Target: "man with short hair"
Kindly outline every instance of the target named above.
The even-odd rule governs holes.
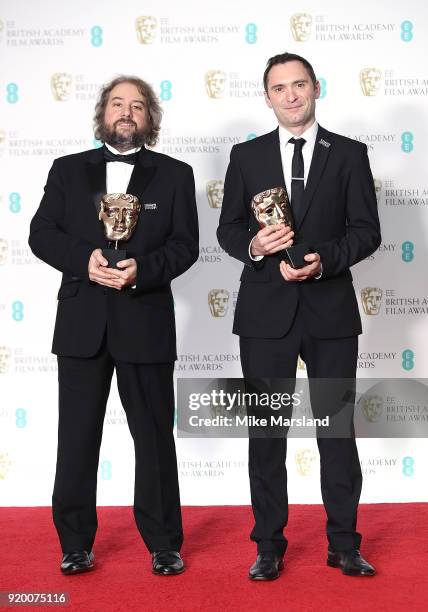
[[[183,540],[175,446],[173,434],[174,412],[173,372],[176,355],[174,309],[170,283],[196,261],[198,254],[198,231],[193,172],[187,164],[145,148],[156,144],[162,112],[151,86],[137,77],[120,76],[102,88],[96,108],[95,136],[104,142],[104,147],[55,159],[49,174],[42,201],[31,223],[29,243],[35,255],[64,274],[58,296],[58,309],[52,350],[58,357],[59,404],[58,456],[53,498],[53,515],[63,553],[61,569],[64,575],[89,571],[94,565],[93,545],[97,526],[96,503],[96,482],[103,423],[112,375],[116,369],[118,389],[135,447],[135,485],[134,514],[138,529],[152,556],[152,572],[162,575],[179,574],[185,569],[179,553]],[[122,212],[110,228],[114,236],[122,236],[135,225],[132,236],[117,247],[126,250],[126,258],[111,266],[101,250],[109,247],[100,218],[116,214],[115,209],[100,213],[100,204],[104,194],[126,194],[136,197],[119,198]]]
[[[310,63],[299,55],[284,53],[269,59],[264,75],[265,101],[275,114],[280,127],[272,132],[233,147],[225,181],[223,204],[217,235],[221,246],[231,255],[245,264],[236,306],[233,331],[240,336],[241,362],[245,378],[295,379],[299,354],[306,363],[309,378],[348,379],[355,382],[358,345],[361,323],[349,268],[375,251],[381,240],[375,191],[365,145],[325,130],[315,121],[315,104],[321,89]],[[361,536],[356,530],[357,510],[361,489],[362,477],[354,434],[351,409],[347,423],[348,437],[317,437],[321,466],[321,490],[327,515],[328,565],[341,568],[346,575],[371,576],[375,570],[359,554]],[[253,431],[249,441],[249,475],[255,524],[250,538],[257,543],[258,557],[248,576],[254,580],[270,580],[278,578],[287,544],[283,531],[288,519],[285,458],[286,437],[256,437]],[[251,211],[251,202],[255,196],[279,187],[286,189],[290,200],[295,228],[280,222],[260,229]],[[279,255],[285,248],[308,246],[302,267],[293,267]],[[313,406],[320,403],[320,396],[311,397]],[[328,414],[333,406],[322,406]]]

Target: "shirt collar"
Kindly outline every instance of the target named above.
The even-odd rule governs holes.
[[[319,126],[316,119],[313,124],[302,133],[298,138],[304,138],[307,144],[314,146]],[[286,146],[290,138],[296,138],[293,134],[284,128],[283,126],[279,125],[279,137],[281,146]]]
[[[106,142],[105,141],[105,145],[112,153],[122,155],[127,155],[135,153],[141,150],[142,147],[141,146],[133,149],[131,149],[123,153],[119,151]]]

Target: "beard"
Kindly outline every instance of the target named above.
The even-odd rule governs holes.
[[[142,146],[145,144],[147,137],[147,128],[142,128],[138,129],[136,124],[131,120],[126,121],[134,127],[125,131],[122,131],[119,125],[124,119],[115,122],[112,126],[108,126],[103,122],[100,128],[100,139],[120,151],[124,151]]]

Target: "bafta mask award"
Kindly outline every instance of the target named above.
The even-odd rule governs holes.
[[[291,230],[295,231],[295,225],[291,206],[286,192],[283,187],[273,187],[257,194],[252,198],[251,205],[253,213],[261,228],[282,223],[289,226]],[[294,268],[299,268],[303,267],[309,263],[304,260],[304,256],[312,251],[310,247],[305,243],[299,243],[283,250],[285,251],[278,254],[280,258],[285,260]]]
[[[100,205],[99,220],[103,222],[106,237],[109,241],[109,249],[103,249],[103,256],[109,261],[109,267],[116,267],[117,262],[127,258],[127,254],[126,250],[118,248],[118,243],[129,240],[133,234],[138,218],[141,206],[137,197],[131,194],[115,193],[103,195]],[[111,247],[114,242],[114,248]]]

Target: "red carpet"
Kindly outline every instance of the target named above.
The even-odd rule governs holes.
[[[66,606],[27,606],[28,610],[66,610],[86,612],[135,611],[141,612],[246,611],[288,611],[292,612],[328,610],[333,612],[394,611],[414,612],[427,610],[428,592],[428,541],[427,536],[428,504],[410,504],[381,504],[360,506],[359,528],[364,535],[362,553],[378,569],[378,575],[372,578],[358,578],[343,576],[340,571],[325,566],[324,510],[319,506],[292,506],[288,531],[289,546],[285,560],[286,566],[279,580],[270,583],[250,582],[247,577],[248,568],[255,558],[255,547],[247,538],[252,522],[251,510],[247,507],[184,507],[185,545],[182,552],[188,569],[182,576],[160,577],[150,574],[150,557],[140,539],[134,523],[131,508],[99,508],[99,531],[94,549],[97,561],[96,572],[64,578],[58,570],[60,554],[49,508],[1,508],[0,591],[53,592],[68,592],[71,602]]]

